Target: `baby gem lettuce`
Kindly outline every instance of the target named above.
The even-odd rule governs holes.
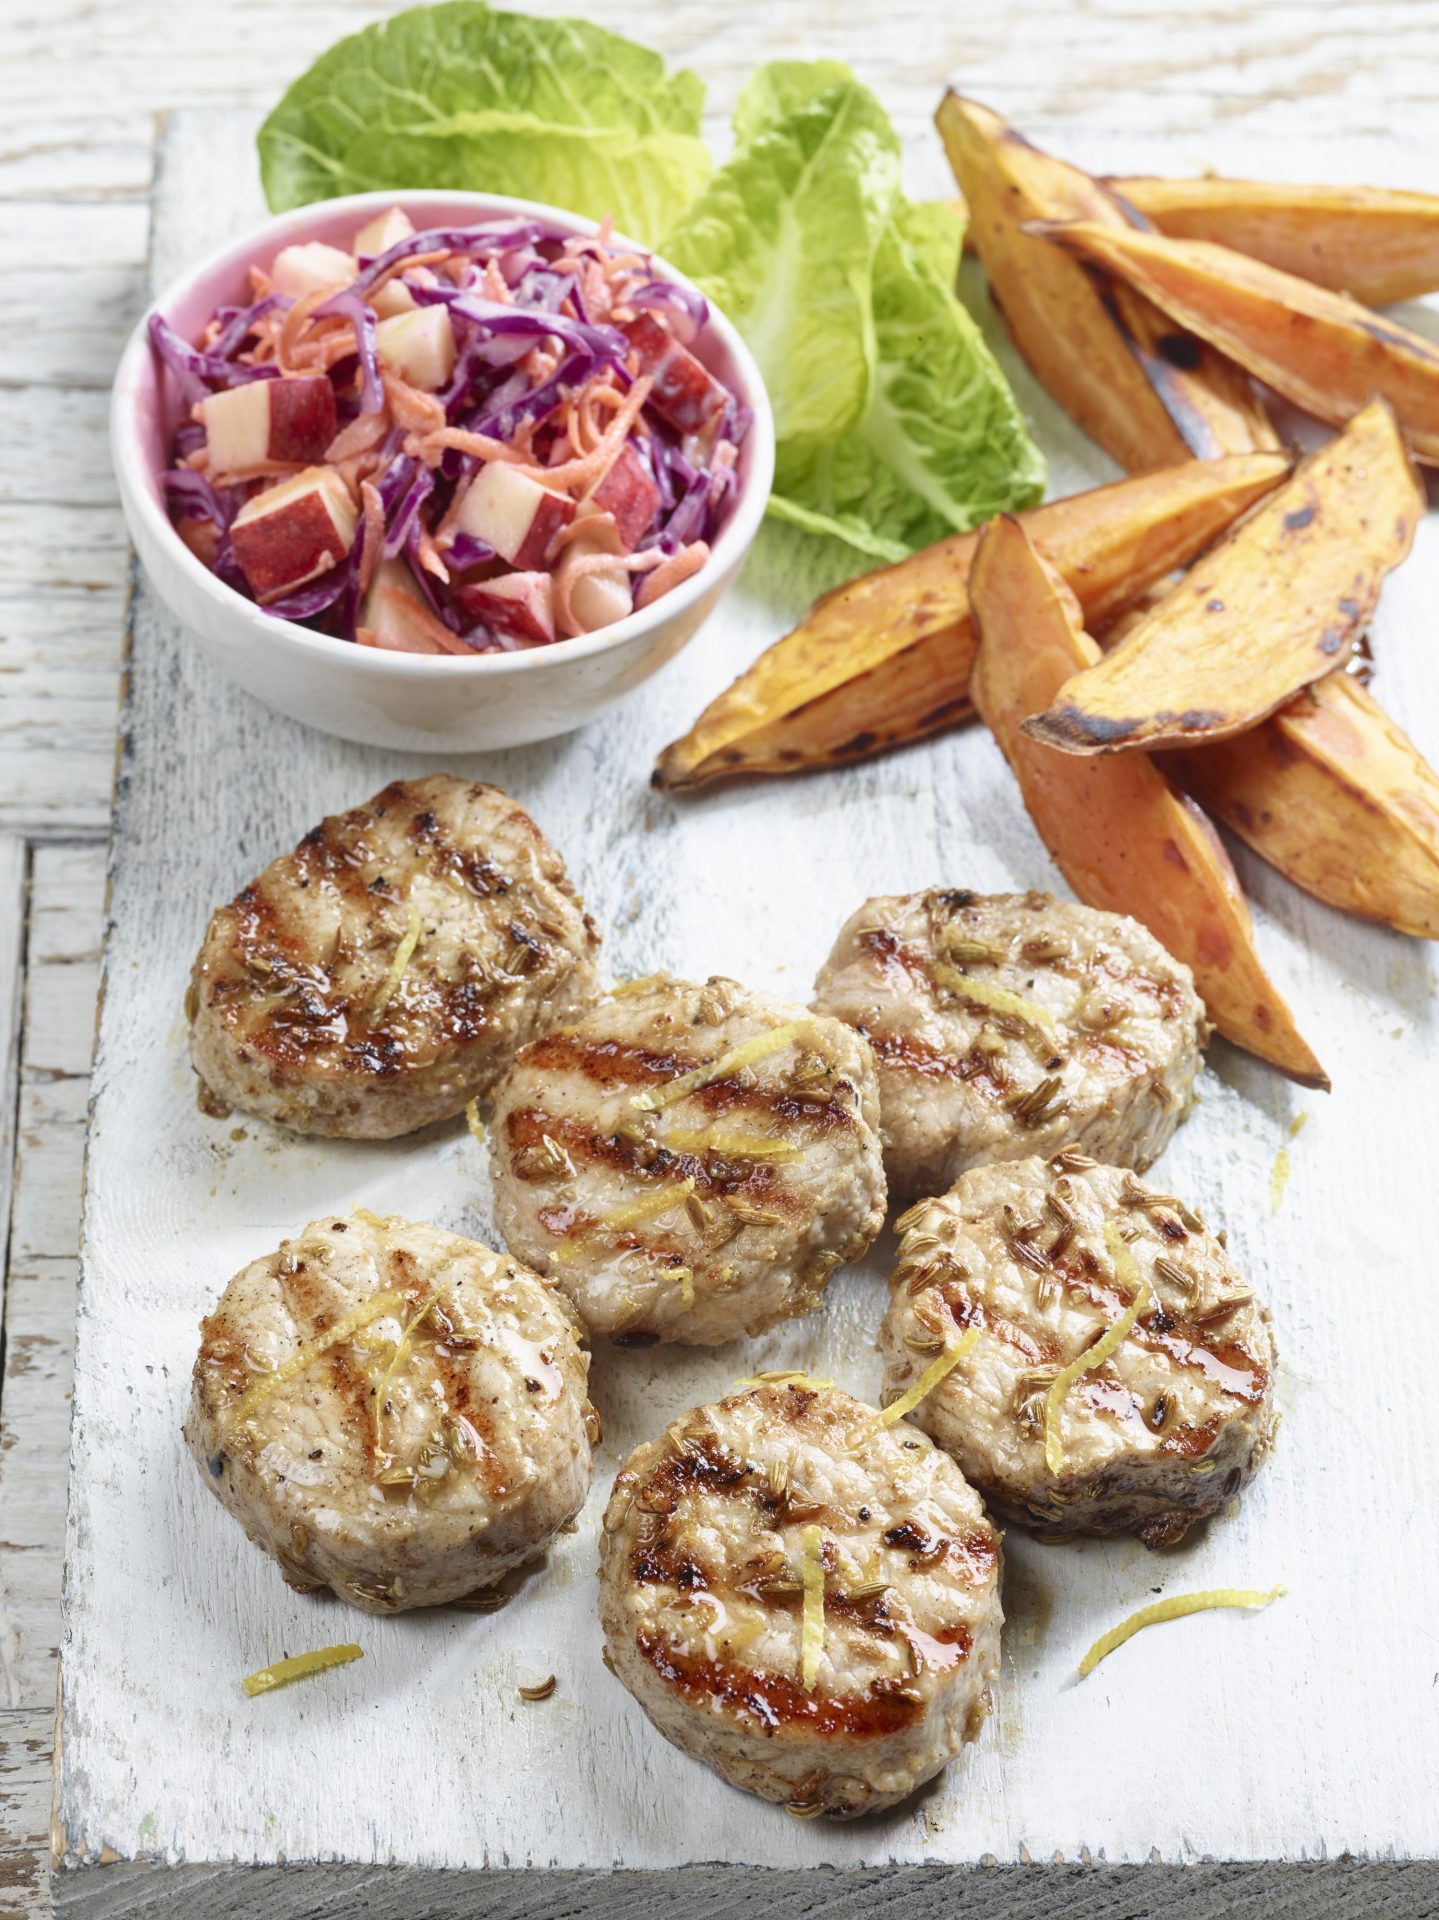
[[[704,85],[688,70],[669,75],[661,57],[633,42],[579,20],[543,19],[493,9],[479,0],[454,0],[405,12],[339,41],[291,86],[258,133],[261,173],[268,204],[277,212],[325,198],[389,187],[494,192],[546,202],[599,220],[609,212],[618,230],[654,242],[713,169],[699,131]]]
[[[839,62],[779,63],[760,70],[744,89],[735,112],[736,155],[709,183],[664,241],[665,255],[706,290],[739,327],[761,366],[775,411],[778,449],[772,512],[811,531],[832,533],[879,560],[897,560],[953,530],[967,530],[1000,511],[1031,505],[1044,494],[1044,467],[1009,389],[974,320],[953,294],[964,230],[949,206],[910,203],[901,192],[898,141],[880,103]]]
[[[1014,400],[973,319],[954,295],[963,226],[947,205],[910,203],[901,191],[899,143],[882,105],[841,62],[773,62],[753,75],[734,110],[734,157],[716,171],[699,136],[703,86],[690,72],[668,73],[658,55],[586,23],[499,12],[476,0],[415,9],[341,41],[290,89],[260,131],[261,175],[275,211],[338,194],[388,187],[486,190],[541,200],[601,219],[660,251],[708,293],[740,329],[760,365],[775,411],[778,446],[772,513],[812,532],[835,535],[876,560],[901,559],[917,547],[1043,497],[1044,469]]]

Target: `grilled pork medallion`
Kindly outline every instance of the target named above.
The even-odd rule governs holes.
[[[497,1222],[510,1250],[565,1289],[590,1333],[637,1345],[663,1340],[713,1345],[814,1308],[834,1267],[863,1253],[882,1225],[885,1201],[874,1068],[868,1047],[849,1028],[716,978],[701,986],[658,976],[629,984],[570,1026],[557,1028],[522,1051],[496,1093],[491,1136]]]
[[[816,983],[815,1008],[855,1026],[869,1038],[878,1066],[888,1179],[893,1194],[941,1192],[969,1166],[1047,1152],[1073,1141],[1102,1159],[1144,1168],[1160,1153],[1189,1107],[1209,1028],[1189,970],[1132,919],[1054,900],[1043,893],[985,896],[937,888],[924,893],[871,899],[847,922]]]
[[[588,1487],[599,1422],[586,1396],[588,1362],[564,1304],[536,1275],[474,1243],[428,1226],[359,1213],[317,1222],[235,1276],[204,1324],[185,1436],[212,1491],[301,1591],[328,1587],[353,1606],[381,1614],[452,1601],[487,1586],[535,1554],[579,1511]]]
[[[1181,1201],[1143,1184],[1128,1170],[1102,1166],[1073,1149],[1055,1155],[973,1169],[945,1196],[919,1203],[899,1223],[905,1233],[879,1344],[885,1361],[885,1397],[899,1394],[974,1328],[979,1338],[908,1416],[946,1450],[998,1514],[1049,1533],[1135,1534],[1151,1546],[1170,1545],[1248,1482],[1271,1445],[1276,1425],[1270,1317],[1195,1213]]]
[[[783,1803],[795,1814],[857,1815],[893,1805],[942,1768],[983,1727],[997,1671],[1001,1624],[999,1539],[954,1463],[911,1427],[883,1425],[877,1411],[824,1384],[793,1377],[766,1381],[683,1416],[657,1442],[636,1448],[618,1477],[603,1522],[600,1607],[609,1666],[668,1739],[737,1786]]]
[[[554,1021],[573,1016],[595,997],[593,955],[600,939],[554,850],[528,813],[496,787],[435,775],[391,784],[366,805],[326,819],[214,915],[195,965],[189,999],[192,1063],[213,1100],[245,1109],[304,1133],[387,1139],[459,1113],[472,1097],[484,1098],[516,1049]]]

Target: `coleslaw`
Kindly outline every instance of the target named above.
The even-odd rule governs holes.
[[[653,602],[700,570],[732,503],[749,412],[693,351],[709,317],[701,295],[657,273],[648,254],[615,245],[607,220],[594,235],[574,235],[527,217],[419,231],[395,208],[356,232],[351,252],[317,241],[283,247],[267,268],[251,267],[248,304],[218,309],[193,345],[154,314],[148,324],[154,349],[185,406],[163,485],[176,532],[215,575],[272,614],[362,645],[421,654],[471,654],[545,645],[600,629]]]

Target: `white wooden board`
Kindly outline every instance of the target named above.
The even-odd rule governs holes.
[[[593,1603],[596,1523],[613,1470],[635,1442],[754,1366],[802,1365],[873,1397],[887,1252],[839,1275],[813,1320],[715,1354],[598,1352],[591,1377],[607,1436],[587,1512],[502,1613],[373,1620],[289,1592],[205,1490],[178,1438],[198,1322],[232,1272],[316,1214],[359,1203],[490,1237],[486,1167],[462,1124],[386,1146],[298,1141],[239,1115],[221,1124],[197,1113],[179,1009],[207,912],[317,818],[422,765],[307,733],[233,692],[206,669],[142,583],[138,586],[83,1251],[62,1682],[57,1902],[92,1913],[551,1912],[538,1888],[564,1886],[565,1912],[599,1912],[578,1876],[716,1863],[689,1884],[709,1911],[739,1897],[730,1870],[770,1867],[754,1895],[771,1911],[859,1911],[861,1880],[806,1879],[791,1870],[828,1866],[901,1896],[909,1868],[943,1864],[1408,1861],[1439,1855],[1439,1679],[1428,1214],[1436,1140],[1434,962],[1429,948],[1340,920],[1245,859],[1267,955],[1336,1083],[1333,1098],[1301,1093],[1219,1044],[1199,1109],[1163,1160],[1163,1180],[1217,1220],[1277,1318],[1285,1422],[1276,1454],[1242,1504],[1182,1551],[1160,1555],[1124,1543],[1044,1549],[1010,1533],[1004,1673],[993,1724],[936,1787],[890,1817],[846,1827],[801,1823],[732,1791],[663,1743],[602,1665]],[[839,923],[866,894],[942,882],[988,888],[1055,883],[996,749],[975,729],[847,773],[671,801],[646,787],[653,753],[852,560],[770,527],[733,595],[682,659],[619,712],[564,742],[454,764],[515,791],[560,846],[603,929],[612,974],[721,971],[802,999]],[[245,115],[173,120],[156,198],[155,282],[259,215]],[[1375,624],[1383,695],[1431,758],[1439,755],[1431,612],[1439,582],[1439,523],[1430,515]],[[1141,1637],[1079,1686],[1073,1666],[1094,1635],[1156,1592],[1285,1581],[1291,1597],[1260,1617],[1206,1616]],[[1236,138],[1183,162],[1356,179],[1376,171],[1374,146],[1253,147]],[[239,1676],[284,1653],[354,1636],[366,1647],[360,1665],[255,1703]],[[1111,473],[1000,347],[1064,493]],[[1124,170],[1163,165],[1163,150],[1128,135],[1076,142],[1076,157]],[[1298,1111],[1310,1113],[1280,1211],[1270,1216],[1273,1159]],[[1016,1911],[1076,1910],[1074,1884],[1024,1879]],[[915,137],[913,187],[945,190],[938,144]],[[1435,184],[1397,147],[1379,169],[1393,184]],[[515,1687],[553,1670],[556,1695],[527,1707]]]

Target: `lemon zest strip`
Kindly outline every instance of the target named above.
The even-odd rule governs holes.
[[[396,1289],[382,1289],[359,1303],[325,1332],[301,1348],[288,1359],[250,1386],[230,1408],[230,1418],[242,1418],[306,1370],[332,1348],[350,1339],[375,1320],[404,1309],[410,1302],[408,1296]]]
[[[296,1680],[350,1663],[363,1657],[363,1649],[355,1643],[342,1643],[330,1647],[282,1659],[245,1677],[242,1682],[245,1693],[252,1698],[287,1685]]]
[[[696,1130],[681,1129],[666,1134],[660,1144],[668,1149],[689,1154],[712,1152],[728,1158],[764,1160],[774,1162],[790,1162],[804,1158],[804,1150],[794,1143],[771,1137],[716,1133],[710,1129]]]
[[[962,997],[1051,1032],[1057,1032],[1057,1022],[1053,1012],[1037,1002],[964,973],[942,961],[935,961],[931,969],[935,982]]]
[[[1166,1598],[1141,1608],[1096,1640],[1079,1662],[1078,1675],[1085,1678],[1107,1655],[1143,1629],[1155,1624],[1184,1617],[1204,1610],[1234,1608],[1262,1608],[1288,1593],[1287,1586],[1277,1585],[1267,1592],[1232,1588],[1205,1590]]]
[[[1272,1168],[1270,1186],[1271,1213],[1277,1212],[1281,1204],[1291,1173],[1291,1157],[1288,1148],[1281,1146],[1276,1153]]]
[[[664,1187],[615,1210],[597,1223],[600,1230],[623,1230],[657,1217],[680,1205],[693,1193],[695,1183],[692,1177],[681,1182]]]
[[[979,1327],[971,1327],[954,1346],[942,1354],[929,1365],[909,1389],[885,1408],[879,1416],[881,1425],[888,1426],[894,1425],[923,1400],[975,1346],[979,1337]]]
[[[807,1524],[801,1530],[803,1596],[803,1614],[801,1638],[801,1682],[807,1692],[813,1689],[824,1645],[825,1633],[825,1575],[822,1556],[822,1534],[818,1524]]]
[[[380,1381],[375,1398],[374,1444],[376,1452],[380,1452],[381,1444],[384,1408],[391,1381],[410,1351],[414,1332],[436,1303],[445,1289],[437,1285],[404,1326]]]
[[[1104,1237],[1114,1263],[1116,1276],[1133,1291],[1130,1304],[1095,1343],[1057,1375],[1048,1392],[1045,1410],[1045,1455],[1047,1468],[1055,1475],[1063,1470],[1063,1453],[1059,1425],[1060,1408],[1069,1389],[1083,1374],[1101,1366],[1122,1343],[1151,1302],[1150,1290],[1130,1250],[1112,1221],[1104,1225]]]
[[[641,1111],[659,1111],[716,1080],[744,1069],[795,1041],[811,1024],[807,1019],[788,1023],[753,1037],[725,1053],[708,1065],[693,1069],[658,1087],[648,1089],[632,1097],[631,1105]]]
[[[394,954],[387,974],[375,995],[369,1010],[369,1017],[373,1022],[383,1016],[409,965],[421,936],[421,919],[417,908],[412,901],[408,906],[408,926]]]

